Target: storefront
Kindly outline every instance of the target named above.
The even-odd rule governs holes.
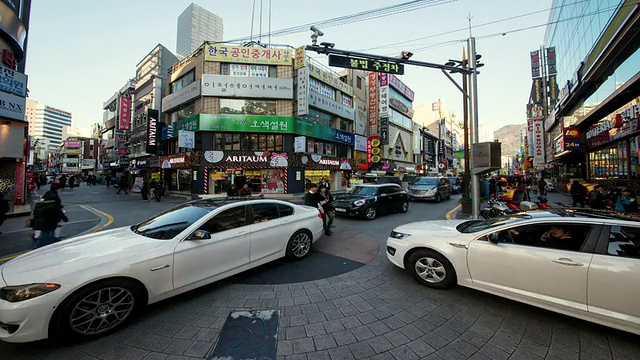
[[[175,154],[161,158],[161,165],[162,173],[161,178],[165,183],[165,185],[169,191],[176,191],[194,193],[198,193],[194,187],[194,182],[197,182],[199,178],[200,158],[200,153],[196,151],[192,152]]]
[[[288,153],[284,152],[256,151],[232,151],[211,150],[203,152],[201,164],[204,166],[203,193],[208,194],[225,194],[230,186],[235,184],[239,190],[247,183],[253,193],[262,193],[266,194],[277,193],[283,194],[288,192],[287,171],[289,164]]]
[[[353,171],[356,167],[354,160],[351,159],[325,156],[317,154],[302,154],[298,153],[293,155],[291,161],[291,166],[299,171],[291,182],[292,183],[304,184],[305,188],[311,183],[317,184],[323,180],[329,183],[332,190],[344,189],[348,187]]]
[[[627,106],[625,110],[612,114],[589,128],[586,134],[586,139],[588,158],[588,171],[590,179],[598,180],[611,179],[619,179],[640,180],[640,168],[639,164],[640,154],[640,122],[639,118],[640,105]]]

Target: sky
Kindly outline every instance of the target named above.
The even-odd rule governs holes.
[[[135,74],[135,66],[159,43],[175,52],[177,17],[192,1],[184,0],[159,1],[155,0],[113,0],[106,2],[71,0],[35,0],[32,5],[26,69],[30,99],[73,113],[73,126],[89,129],[92,123],[102,123],[103,104]],[[529,52],[538,48],[543,39],[552,0],[531,1],[519,0],[439,0],[437,4],[412,11],[334,27],[321,28],[325,35],[319,41],[333,42],[340,49],[394,56],[404,49],[413,52],[413,60],[444,64],[450,59],[460,59],[469,34],[469,16],[478,54],[485,65],[478,77],[479,122],[496,130],[505,125],[526,123],[525,105],[528,101],[531,85]],[[196,4],[224,18],[224,40],[248,36],[251,32],[253,3],[257,6],[253,31],[258,34],[260,3],[263,3],[262,31],[266,33],[269,28],[269,5],[271,1],[271,30],[276,30],[320,21],[336,17],[407,2],[409,0],[233,0],[197,0]],[[461,113],[462,95],[439,70],[411,67],[407,66],[401,80],[416,92],[413,108],[442,99],[451,110]],[[310,44],[310,30],[295,34],[271,38],[271,43],[297,46]],[[326,64],[326,56],[314,55],[317,60]],[[541,25],[528,30],[517,30],[535,25]],[[268,43],[268,38],[262,37],[262,43]]]

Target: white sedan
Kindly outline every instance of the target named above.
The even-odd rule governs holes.
[[[387,257],[393,264],[410,272],[418,282],[433,288],[448,288],[457,284],[636,334],[640,334],[640,306],[636,303],[640,297],[640,222],[624,220],[610,216],[582,214],[577,212],[554,210],[553,212],[539,211],[519,216],[486,220],[417,222],[401,226],[392,231],[387,241]]]
[[[216,281],[285,256],[299,260],[308,254],[313,242],[322,236],[323,226],[317,209],[276,200],[217,201],[199,200],[181,205],[136,225],[73,238],[32,251],[0,266],[0,340],[8,342],[26,342],[53,337],[89,338],[107,333],[121,327],[141,307]]]

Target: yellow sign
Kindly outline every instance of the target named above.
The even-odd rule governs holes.
[[[260,47],[249,47],[233,46],[217,44],[213,44],[205,46],[205,61],[258,64],[273,65],[292,65],[292,51],[288,49],[262,48]]]
[[[379,139],[372,139],[371,142],[372,147],[379,147],[381,143]]]
[[[161,173],[157,172],[155,172],[151,174],[151,179],[153,180],[160,181],[161,175]]]
[[[374,155],[371,157],[371,161],[374,163],[378,163],[381,159],[380,156],[376,155]]]
[[[226,180],[228,176],[228,174],[224,172],[221,172],[217,173],[211,173],[210,176],[211,180]]]
[[[382,150],[378,147],[375,147],[371,149],[371,153],[374,155],[379,155],[381,151]]]
[[[296,48],[295,52],[294,67],[295,70],[302,68],[306,65],[306,55],[305,46],[299,46],[301,47]]]

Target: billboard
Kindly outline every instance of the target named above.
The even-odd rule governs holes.
[[[203,74],[202,77],[202,87],[201,92],[202,96],[231,97],[256,98],[293,99],[293,79],[280,78],[247,77]]]
[[[158,125],[159,111],[154,109],[148,109],[147,114],[147,122],[146,145],[146,152],[152,154],[157,154],[157,144],[158,136],[157,131]]]
[[[131,129],[131,97],[120,97],[119,116],[118,129],[120,130],[127,131]]]
[[[292,51],[288,49],[284,49],[253,47],[234,46],[218,44],[213,44],[205,46],[205,53],[204,57],[205,61],[209,61],[233,63],[246,63],[253,64],[276,65],[292,65]]]
[[[377,136],[379,131],[378,126],[378,88],[377,73],[373,72],[370,72],[368,78],[368,88],[369,100],[368,109],[369,131],[370,136]]]
[[[533,129],[534,161],[534,165],[542,165],[546,163],[544,158],[545,154],[544,143],[544,131],[543,120],[539,119],[533,119]]]

